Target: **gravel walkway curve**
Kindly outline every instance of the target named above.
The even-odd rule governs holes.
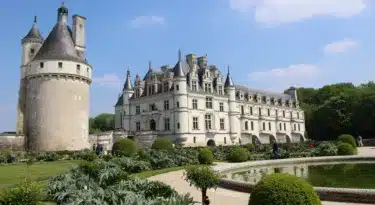
[[[161,181],[173,187],[177,191],[182,194],[189,193],[197,202],[201,202],[201,194],[199,190],[192,187],[184,180],[183,175],[183,170],[177,171],[151,177],[150,180],[156,180]],[[248,205],[249,194],[225,189],[219,187],[215,190],[208,190],[208,195],[212,205],[229,205],[233,204],[238,205]],[[363,156],[375,156],[375,147],[362,147],[358,149],[358,155]],[[363,204],[347,203],[343,203],[323,201],[323,205],[361,205]]]

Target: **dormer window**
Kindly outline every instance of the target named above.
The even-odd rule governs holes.
[[[58,68],[62,68],[63,67],[63,63],[62,62],[58,62]]]
[[[40,62],[40,68],[44,68],[44,62]]]
[[[207,92],[211,93],[212,92],[211,87],[211,83],[205,83],[205,92]]]
[[[218,86],[219,95],[223,95],[223,86]]]
[[[192,89],[193,91],[197,91],[197,81],[192,81]]]

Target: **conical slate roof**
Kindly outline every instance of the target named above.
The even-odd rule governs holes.
[[[28,39],[32,40],[43,41],[43,38],[37,26],[37,24],[36,15],[34,18],[34,23],[32,27],[27,34],[23,39],[24,40],[28,40]]]
[[[177,63],[173,69],[174,77],[184,77],[185,75],[182,61],[181,60],[181,53],[179,50],[179,58]]]
[[[79,56],[72,38],[71,33],[66,22],[60,19],[59,20],[50,33],[40,49],[34,58],[34,60],[67,60],[72,61],[81,62],[85,63],[85,60]]]
[[[125,81],[123,90],[131,90],[132,88],[132,86],[130,76],[130,71],[127,71],[127,76],[126,81]]]
[[[227,76],[225,82],[225,87],[234,86],[234,84],[230,75],[229,68],[228,66],[228,71]]]

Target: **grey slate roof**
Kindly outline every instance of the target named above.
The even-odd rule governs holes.
[[[127,75],[124,85],[123,90],[131,90],[133,86],[132,87],[130,76],[130,71],[127,71]]]
[[[183,77],[185,76],[184,67],[184,66],[181,60],[179,60],[173,69],[174,77]]]
[[[289,95],[281,93],[272,92],[261,90],[250,88],[247,87],[242,85],[236,85],[234,86],[236,90],[237,91],[241,91],[247,93],[258,94],[267,96],[277,98],[281,98],[283,100],[292,100],[292,97]]]
[[[79,56],[72,38],[71,31],[67,24],[63,21],[59,20],[52,30],[45,41],[40,49],[34,58],[34,60],[67,60],[79,62],[86,63],[86,60]]]
[[[123,94],[121,94],[121,95],[118,99],[118,100],[115,105],[115,106],[119,106],[123,105]]]
[[[27,34],[23,39],[24,40],[28,39],[37,40],[43,41],[43,38],[37,26],[36,16],[35,18],[34,16],[34,22],[32,27]]]
[[[225,86],[224,84],[225,87],[234,86],[234,84],[229,72],[228,72],[225,82]]]

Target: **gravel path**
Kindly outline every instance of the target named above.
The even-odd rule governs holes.
[[[177,171],[159,175],[148,178],[151,180],[156,180],[161,181],[173,187],[177,191],[182,194],[189,193],[197,202],[201,202],[201,192],[193,187],[190,187],[188,183],[184,180],[183,175],[183,170]],[[221,188],[217,188],[216,190],[208,190],[208,195],[212,205],[229,205],[233,204],[238,205],[247,205],[249,197],[249,194],[230,190]],[[365,156],[375,156],[375,147],[363,147],[358,150],[359,151],[358,155]],[[362,205],[364,204],[348,203],[343,203],[323,201],[323,205]]]

